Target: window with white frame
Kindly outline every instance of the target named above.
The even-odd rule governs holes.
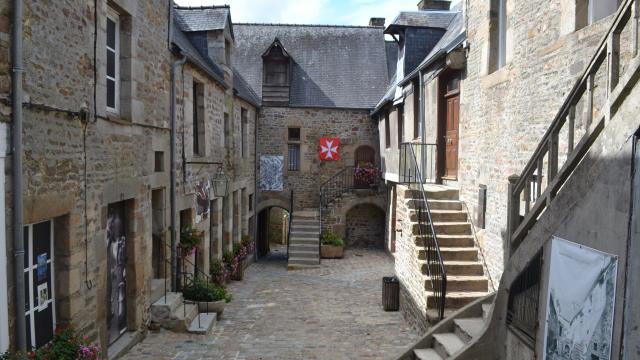
[[[507,49],[508,43],[507,41],[508,33],[507,0],[491,0],[490,23],[489,50],[489,74],[500,69],[506,65],[507,61]]]
[[[107,110],[115,113],[119,112],[120,103],[119,99],[120,75],[120,22],[118,13],[109,8],[107,16],[106,41],[106,104]]]
[[[54,237],[53,221],[49,220],[35,224],[27,225],[23,227],[25,244],[24,264],[25,292],[25,313],[27,329],[27,341],[28,349],[38,348],[48,343],[53,337],[56,324],[55,298],[54,261],[53,235]]]
[[[616,12],[619,2],[618,0],[577,0],[575,6],[576,22],[576,30],[588,25],[590,25]]]

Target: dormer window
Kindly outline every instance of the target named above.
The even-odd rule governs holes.
[[[289,73],[290,57],[286,50],[277,38],[263,54],[263,102],[265,105],[280,106],[288,106],[289,102]]]

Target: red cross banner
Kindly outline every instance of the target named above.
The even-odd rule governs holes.
[[[336,161],[340,160],[339,148],[340,144],[340,138],[320,138],[320,146],[319,155],[321,161]]]

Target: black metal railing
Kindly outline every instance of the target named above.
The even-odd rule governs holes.
[[[294,203],[294,192],[292,189],[290,192],[290,203],[289,214],[288,223],[287,244],[287,251],[286,255],[288,261],[289,258],[289,251],[291,234],[291,230],[293,221]]]
[[[380,173],[378,168],[371,168],[370,174],[372,175],[359,178],[356,174],[357,167],[353,166],[346,166],[335,174],[330,178],[320,185],[320,199],[321,207],[325,208],[333,201],[344,194],[352,192],[357,189],[377,188],[380,183]]]
[[[542,252],[540,251],[526,267],[516,278],[510,288],[509,292],[506,324],[513,328],[531,344],[535,344],[538,319],[538,304],[540,289],[540,281],[542,262]]]
[[[405,184],[411,184],[419,182],[417,175],[419,171],[422,175],[422,179],[423,183],[436,183],[437,179],[437,172],[436,168],[437,158],[437,145],[426,143],[412,143],[408,142],[400,144],[399,173],[399,182]],[[415,156],[415,161],[411,160],[412,152]]]
[[[447,278],[443,260],[438,242],[436,233],[424,186],[426,182],[422,174],[421,167],[417,160],[425,157],[418,157],[414,149],[421,149],[421,147],[405,146],[407,163],[406,164],[408,169],[412,169],[412,175],[414,181],[407,183],[410,189],[417,193],[418,197],[415,201],[415,210],[417,225],[417,234],[413,233],[421,240],[425,254],[426,266],[431,285],[432,296],[434,297],[439,319],[443,320],[446,301]]]

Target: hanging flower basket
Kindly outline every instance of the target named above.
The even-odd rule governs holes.
[[[380,170],[371,163],[361,164],[357,165],[354,169],[354,179],[358,182],[365,184],[374,185],[376,184],[376,180],[380,173]]]

